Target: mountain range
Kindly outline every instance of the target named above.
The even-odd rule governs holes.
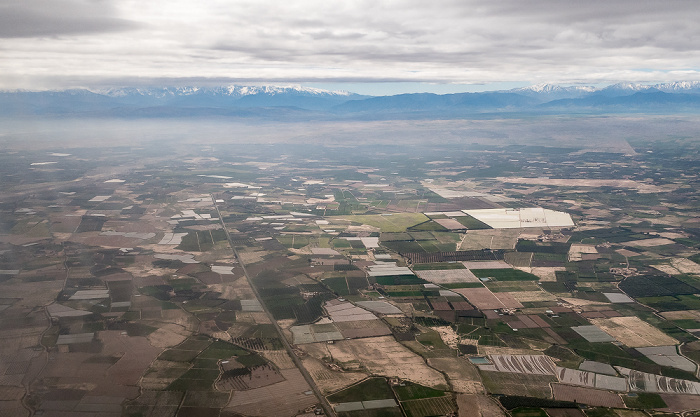
[[[541,84],[509,90],[472,93],[442,94],[421,93],[386,96],[365,96],[342,91],[330,91],[297,86],[164,87],[150,88],[76,89],[57,91],[0,91],[0,117],[46,116],[57,117],[116,117],[135,118],[213,116],[280,119],[339,118],[456,118],[482,114],[657,113],[700,113],[700,81],[648,85],[621,83],[599,88],[588,86],[561,86],[550,84]]]

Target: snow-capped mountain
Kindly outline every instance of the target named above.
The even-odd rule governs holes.
[[[651,85],[638,83],[624,82],[613,84],[602,88],[598,88],[591,86],[561,86],[554,84],[538,84],[526,87],[508,90],[508,92],[534,97],[549,101],[550,100],[582,98],[592,95],[606,97],[618,97],[629,96],[638,93],[646,93],[661,92],[675,94],[700,94],[700,81],[687,81],[681,82],[662,83]]]
[[[619,83],[607,86],[594,92],[594,94],[607,97],[615,97],[631,95],[637,93],[642,92],[646,92],[657,91],[654,86],[641,84],[624,82],[625,83]]]
[[[563,86],[552,84],[539,84],[514,90],[439,95],[426,93],[375,97],[363,96],[343,91],[330,91],[299,86],[248,86],[234,85],[215,87],[135,87],[32,92],[28,91],[0,92],[0,117],[46,116],[75,117],[114,117],[137,118],[160,117],[258,117],[282,120],[298,120],[304,118],[427,118],[432,117],[453,118],[482,113],[496,114],[515,113],[532,114],[603,113],[667,113],[680,112],[700,113],[700,81],[651,84],[620,83],[601,88],[589,86]]]
[[[230,86],[208,87],[196,87],[192,86],[182,87],[139,88],[135,87],[100,89],[90,89],[91,92],[112,97],[122,97],[133,96],[152,97],[160,99],[182,96],[204,95],[233,97],[238,98],[246,96],[259,95],[273,96],[286,94],[319,97],[351,97],[355,95],[346,91],[331,91],[314,88],[305,87],[297,85],[287,86],[263,85],[259,86],[228,85]]]
[[[597,90],[596,88],[591,86],[561,86],[553,84],[542,83],[526,87],[518,88],[507,91],[509,92],[519,94],[531,97],[536,97],[549,100],[568,98],[576,98],[585,96]]]
[[[330,91],[299,86],[275,86],[271,85],[251,86],[230,85],[217,87],[135,87],[96,89],[74,89],[59,91],[49,91],[33,92],[26,91],[0,92],[0,109],[6,114],[63,114],[88,113],[93,115],[174,114],[182,114],[188,111],[192,114],[203,114],[208,112],[216,115],[250,114],[237,109],[252,108],[269,108],[276,109],[285,108],[289,111],[323,111],[347,101],[363,99],[363,96],[343,91]]]
[[[691,93],[696,94],[700,93],[700,81],[685,81],[683,82],[674,82],[654,85],[656,86],[653,87],[660,91],[670,93]]]

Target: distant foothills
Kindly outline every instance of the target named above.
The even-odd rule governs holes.
[[[255,118],[288,120],[336,119],[446,118],[531,115],[637,113],[663,114],[700,113],[700,81],[648,85],[621,83],[599,88],[584,86],[562,86],[543,84],[511,90],[440,95],[428,93],[404,94],[389,96],[365,96],[342,91],[331,91],[295,86],[156,87],[146,88],[75,89],[56,91],[26,91],[20,90],[0,92],[0,117],[108,117],[129,118],[220,117]]]

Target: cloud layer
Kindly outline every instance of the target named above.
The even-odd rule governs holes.
[[[117,1],[99,0],[1,0],[0,13],[0,88],[35,88],[104,85],[259,82],[359,82],[398,81],[475,84],[520,81],[530,82],[599,83],[622,81],[657,82],[676,80],[700,80],[700,10],[694,0],[657,1],[633,0],[599,1],[505,0],[494,2],[468,0],[396,1],[245,0],[196,2],[188,0]]]

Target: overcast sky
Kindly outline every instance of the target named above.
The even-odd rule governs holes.
[[[489,0],[402,0],[398,1],[362,0],[203,0],[0,0],[0,89],[26,89],[143,85],[303,84],[363,92],[410,92],[423,89],[438,92],[469,91],[545,83],[598,85],[624,81],[647,83],[700,79],[700,8],[696,0],[574,0]]]

